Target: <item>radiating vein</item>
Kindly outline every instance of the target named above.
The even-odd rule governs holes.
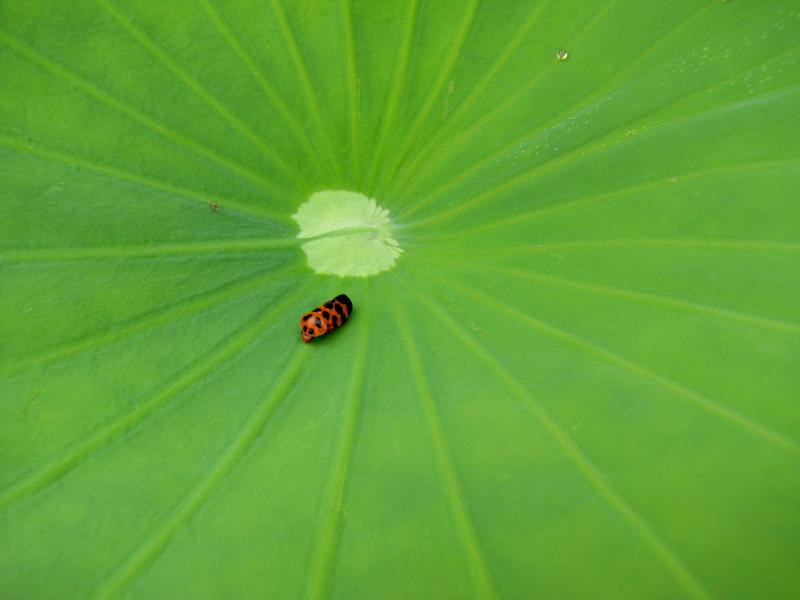
[[[428,224],[451,218],[456,215],[468,211],[494,197],[519,188],[523,185],[543,176],[563,169],[567,166],[592,156],[602,150],[607,152],[612,148],[633,142],[644,135],[650,135],[661,129],[671,127],[677,128],[717,116],[722,113],[738,111],[756,105],[767,103],[797,93],[800,89],[800,85],[770,91],[770,92],[681,117],[648,124],[637,129],[630,129],[633,125],[665,109],[661,105],[633,119],[617,125],[609,131],[586,140],[569,150],[534,166],[530,169],[507,179],[501,184],[488,189],[467,201],[458,204],[452,209],[440,211],[430,218],[425,220]],[[426,201],[403,213],[404,218],[414,214],[440,196],[446,193],[448,189],[460,182],[469,179],[476,171],[499,160],[511,150],[526,141],[530,141],[527,132],[500,149],[460,172],[460,174],[426,196]],[[707,91],[710,87],[722,84],[716,83],[709,87],[694,91],[680,100],[684,101],[693,95]]]
[[[416,171],[418,164],[427,160],[430,153],[453,128],[481,96],[489,86],[499,71],[510,59],[522,44],[528,34],[539,21],[550,0],[540,0],[531,11],[494,61],[483,73],[482,77],[475,85],[471,86],[466,96],[432,138],[423,145],[404,169],[406,173],[405,177],[398,178],[397,189],[410,177],[414,177],[414,183],[404,190],[411,196],[411,189],[416,189],[422,175]],[[428,163],[439,163],[438,159]]]
[[[450,76],[467,38],[479,6],[480,0],[472,0],[466,11],[458,31],[451,45],[450,50],[439,70],[438,76],[428,93],[426,99],[421,108],[417,111],[416,116],[405,137],[405,142],[397,153],[398,157],[394,164],[387,172],[387,180],[392,181],[419,137],[420,130],[423,126],[434,105],[438,100],[447,80]]]
[[[543,426],[568,458],[574,463],[578,471],[601,498],[637,533],[653,554],[682,587],[689,597],[707,599],[711,597],[701,582],[695,577],[643,516],[634,509],[604,476],[567,432],[530,393],[525,385],[503,365],[476,339],[465,330],[432,298],[422,294],[415,286],[405,285],[408,292],[430,308],[465,346],[493,371]]]
[[[270,0],[280,28],[295,66],[297,74],[300,78],[312,118],[319,133],[320,139],[326,148],[334,170],[341,182],[342,176],[342,168],[340,160],[324,125],[316,93],[310,78],[308,70],[297,42],[279,0]]]
[[[434,398],[431,392],[417,346],[410,329],[405,311],[401,304],[393,300],[392,304],[398,327],[405,346],[425,418],[431,435],[438,469],[468,565],[476,597],[485,598],[498,598],[498,593],[470,514],[459,477],[444,433]]]
[[[219,489],[247,452],[259,438],[271,417],[289,393],[310,353],[309,349],[297,346],[293,352],[294,356],[266,400],[255,411],[213,464],[200,478],[198,482],[178,503],[169,517],[148,536],[109,577],[95,593],[97,597],[107,598],[118,596],[161,555],[170,542],[192,518],[214,492]]]
[[[167,323],[195,315],[210,307],[221,305],[229,300],[263,286],[268,281],[282,278],[298,268],[297,264],[287,268],[258,273],[256,276],[250,275],[211,290],[206,290],[194,295],[179,300],[175,303],[155,311],[148,312],[118,324],[113,324],[106,330],[80,338],[67,340],[32,356],[19,357],[15,362],[3,364],[0,368],[0,377],[5,377],[38,364],[44,365],[88,351],[116,341],[130,335],[149,330]]]
[[[614,247],[638,247],[708,249],[732,251],[737,252],[795,252],[800,250],[800,242],[789,240],[730,239],[700,239],[618,238],[620,239],[574,240],[547,244],[552,248],[581,248]]]
[[[790,158],[783,160],[763,161],[712,167],[690,172],[677,172],[636,183],[632,185],[604,192],[573,197],[538,206],[530,210],[501,219],[480,224],[474,227],[467,227],[456,232],[444,235],[432,236],[428,239],[452,239],[469,237],[487,232],[496,228],[523,222],[532,221],[541,216],[585,206],[610,199],[646,191],[667,185],[675,186],[689,181],[700,180],[708,177],[729,175],[749,171],[763,171],[785,167],[800,167],[800,158]],[[417,229],[424,220],[407,224],[406,229]]]
[[[409,63],[413,44],[415,25],[418,7],[418,0],[411,0],[409,4],[409,10],[406,22],[400,53],[394,71],[394,76],[391,90],[387,104],[381,120],[367,182],[367,189],[370,193],[374,193],[376,184],[376,178],[379,167],[383,162],[383,149],[387,139],[388,133],[394,125]]]
[[[341,0],[342,17],[345,30],[345,40],[347,51],[347,76],[349,99],[350,138],[352,170],[355,181],[360,171],[360,164],[358,128],[360,101],[358,86],[356,50],[355,45],[351,0]]]
[[[305,597],[311,599],[330,597],[331,580],[341,532],[345,495],[350,475],[352,454],[355,444],[365,380],[368,343],[371,333],[370,311],[362,311],[359,323],[361,331],[353,362],[351,382],[347,393],[346,404],[341,431],[336,446],[330,474],[323,497],[321,522],[318,528],[309,570]]]
[[[577,100],[546,121],[540,124],[531,132],[525,133],[525,138],[532,137],[546,130],[563,119],[569,114],[578,114],[593,103],[604,97],[621,81],[637,68],[655,52],[662,47],[677,34],[703,16],[716,5],[710,3],[703,6],[677,23],[647,48],[640,52],[635,60],[631,61],[603,85]],[[410,196],[424,179],[425,174],[437,168],[448,155],[442,153],[436,160],[427,162],[424,171],[418,173],[414,184],[406,190]],[[554,61],[545,72],[549,72],[556,66]],[[423,158],[421,153],[414,160],[419,161]],[[514,146],[516,142],[511,142],[506,148]]]
[[[524,279],[553,286],[649,304],[655,304],[692,313],[710,316],[718,319],[727,320],[758,328],[796,335],[800,335],[800,325],[779,319],[765,317],[736,310],[689,301],[666,295],[647,292],[554,276],[528,270],[492,266],[480,263],[464,262],[463,267],[480,271],[500,273],[515,279]]]
[[[288,106],[281,95],[259,67],[232,30],[228,26],[212,3],[208,0],[200,0],[202,5],[212,22],[234,52],[247,67],[257,82],[268,97],[305,151],[308,160],[315,165],[320,176],[325,176],[325,168],[319,158],[319,153],[315,152],[308,137],[296,115]]]
[[[5,510],[20,500],[53,484],[78,466],[96,451],[140,425],[170,400],[191,387],[254,342],[282,311],[295,302],[304,288],[273,306],[265,313],[257,315],[218,343],[149,398],[118,419],[98,429],[75,447],[37,471],[4,489],[0,495],[0,510]]]
[[[274,150],[264,142],[262,138],[204,87],[198,80],[193,77],[174,60],[144,32],[140,29],[109,0],[95,0],[109,12],[120,25],[149,53],[163,64],[176,78],[182,82],[207,104],[211,109],[255,146],[277,166],[281,169],[286,176],[300,187],[304,185],[304,176],[283,159],[278,151]]]
[[[450,149],[463,147],[466,141],[477,131],[497,116],[503,114],[509,107],[536,87],[557,65],[556,61],[552,61],[550,65],[540,70],[538,74],[529,80],[514,93],[510,95],[507,99],[486,113],[461,132],[459,136],[452,139],[440,154],[436,162],[441,162],[442,158],[447,156]],[[610,0],[603,9],[596,12],[592,18],[575,37],[570,44],[570,47],[574,47],[596,27],[605,17],[617,1]],[[407,214],[414,214],[419,206],[417,202]]]
[[[481,256],[512,255],[578,249],[595,250],[601,248],[636,248],[677,249],[707,251],[721,251],[739,253],[755,253],[780,254],[800,252],[800,242],[788,240],[730,239],[731,238],[689,239],[651,238],[606,238],[604,239],[587,239],[545,242],[538,244],[527,244],[519,246],[507,246],[485,250],[469,251],[463,254]]]
[[[218,203],[223,206],[225,210],[279,222],[292,222],[287,215],[267,211],[256,205],[252,205],[227,197],[215,194],[209,194],[196,190],[176,185],[127,170],[95,162],[74,154],[40,145],[28,140],[21,139],[0,134],[0,145],[19,153],[34,156],[77,168],[80,168],[117,179],[130,182],[185,199],[197,200],[205,204],[210,203]]]
[[[616,125],[611,129],[585,140],[565,153],[537,165],[521,175],[529,175],[549,172],[572,162],[576,162],[603,150],[632,141],[659,128],[694,119],[698,117],[705,118],[718,112],[725,111],[772,99],[775,94],[786,90],[773,90],[768,93],[749,97],[739,102],[715,107],[705,111],[686,115],[680,118],[647,123],[647,119],[666,110],[674,110],[675,106],[686,104],[689,100],[742,78],[745,74],[738,72],[733,76],[693,90],[667,104],[658,103],[650,109]],[[521,134],[497,150],[493,151],[471,165],[461,170],[458,176],[447,181],[441,186],[426,196],[425,203],[419,203],[406,212],[404,216],[412,215],[422,208],[422,204],[429,204],[455,185],[470,178],[481,169],[505,158],[508,153],[537,138],[543,131],[538,128]],[[775,59],[774,55],[755,65],[751,66],[747,72],[751,73]],[[784,89],[794,90],[796,86]]]
[[[85,247],[70,247],[19,249],[0,250],[0,263],[45,262],[114,258],[175,257],[182,258],[208,254],[217,255],[226,255],[279,249],[294,248],[305,241],[295,237],[288,238],[225,239],[205,241],[190,240],[182,242],[129,245]]]
[[[179,147],[197,154],[237,174],[271,193],[274,197],[281,198],[285,196],[285,191],[277,188],[261,175],[217,154],[207,147],[190,137],[169,128],[113,97],[96,86],[93,82],[84,79],[65,68],[51,61],[34,49],[22,43],[7,32],[0,30],[0,42],[8,47],[24,59],[76,87],[93,98],[124,115]]]
[[[656,372],[622,356],[596,343],[530,315],[523,310],[509,306],[486,294],[451,281],[449,284],[464,294],[531,327],[563,343],[567,343],[639,377],[653,382],[695,405],[711,416],[718,417],[742,430],[786,451],[797,452],[800,448],[797,441],[758,422],[753,418],[741,413],[678,382],[671,378]]]

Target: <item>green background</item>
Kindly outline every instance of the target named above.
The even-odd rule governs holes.
[[[162,1],[1,1],[0,16],[0,596],[7,598],[85,597],[588,598],[791,598],[800,590],[800,203],[800,10],[795,0],[557,1]],[[290,215],[315,191],[340,189],[365,193],[389,210],[403,254],[393,270],[364,279],[320,276],[308,269]],[[299,315],[343,291],[354,300],[354,316],[342,330],[306,346],[299,341]]]

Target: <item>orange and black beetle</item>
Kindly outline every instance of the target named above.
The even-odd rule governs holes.
[[[348,296],[344,294],[340,294],[333,299],[323,304],[302,316],[300,321],[301,331],[301,338],[306,343],[311,342],[314,338],[319,337],[342,326],[349,318],[352,312],[352,303]]]

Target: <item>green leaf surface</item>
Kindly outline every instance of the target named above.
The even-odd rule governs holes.
[[[0,1],[0,527],[0,598],[124,597],[545,598],[791,598],[800,590],[800,125],[800,11],[795,0],[560,1],[182,0]],[[293,216],[316,193],[339,190],[362,195],[389,212],[374,223],[403,250],[392,267],[368,277],[322,275],[310,264],[301,244],[321,244],[335,254],[322,270],[345,273],[369,251],[371,223],[320,212],[322,241],[303,239]],[[306,345],[300,341],[299,316],[341,292],[353,299],[354,315],[342,329]]]

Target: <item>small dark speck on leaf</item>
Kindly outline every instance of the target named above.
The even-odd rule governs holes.
[[[34,393],[28,401],[23,409],[21,415],[26,418],[29,414],[33,406],[39,399],[38,393]]]

